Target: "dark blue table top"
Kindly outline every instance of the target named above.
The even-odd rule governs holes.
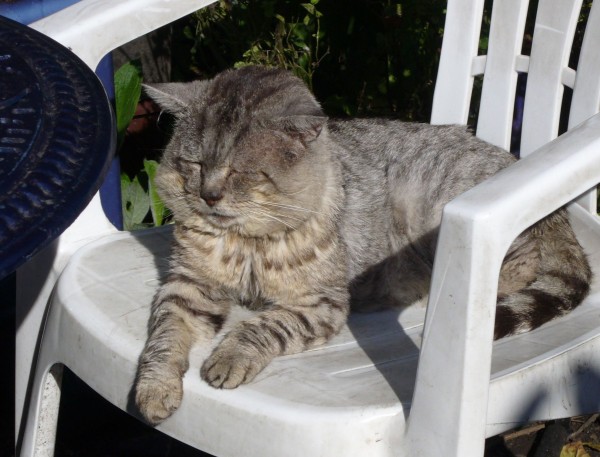
[[[94,73],[69,50],[45,36],[27,27],[0,16],[0,278],[10,273],[57,237],[72,223],[93,197],[108,169],[115,147],[115,130],[112,111],[104,89]]]

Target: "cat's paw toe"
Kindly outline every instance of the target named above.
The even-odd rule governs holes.
[[[246,355],[235,353],[217,348],[209,358],[204,363],[201,369],[201,377],[210,385],[217,388],[233,389],[244,383],[250,382],[262,369],[264,365],[259,363]]]
[[[140,412],[147,421],[151,424],[156,425],[168,418],[177,410],[181,403],[183,395],[182,380],[178,378],[168,380],[148,379],[140,379],[136,386],[135,401]]]

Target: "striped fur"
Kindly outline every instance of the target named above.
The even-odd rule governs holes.
[[[156,424],[170,415],[182,402],[182,381],[192,344],[210,341],[222,328],[232,305],[242,305],[258,311],[253,317],[236,325],[222,340],[201,367],[201,378],[216,388],[233,388],[250,381],[276,356],[298,352],[329,340],[343,326],[351,305],[358,310],[410,305],[427,299],[441,212],[445,203],[514,161],[511,155],[476,138],[462,127],[410,124],[388,120],[328,120],[302,81],[280,70],[248,67],[220,74],[210,81],[152,86],[146,91],[177,118],[174,134],[162,160],[157,179],[159,190],[176,221],[170,272],[153,300],[147,345],[141,355],[135,389],[137,406],[148,421]],[[530,330],[576,307],[588,292],[591,273],[585,256],[574,236],[563,209],[520,235],[508,251],[499,280],[496,337]]]
[[[524,257],[533,257],[537,262],[529,281],[517,290],[505,290],[510,280],[519,273],[510,271],[506,258],[501,273],[495,331],[495,338],[500,338],[508,335],[526,332],[538,327],[548,321],[567,313],[577,306],[589,292],[591,273],[586,257],[569,226],[566,212],[562,210],[550,216],[539,223],[519,238],[529,237],[529,245],[536,247],[535,252],[519,256],[518,250],[525,250],[522,244],[515,249],[516,242],[507,256],[516,259]]]

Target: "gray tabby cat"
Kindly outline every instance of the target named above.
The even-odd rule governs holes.
[[[147,343],[140,359],[135,391],[138,408],[150,423],[159,423],[174,412],[182,400],[182,377],[188,366],[188,353],[193,343],[212,339],[220,330],[232,305],[241,304],[261,312],[236,326],[213,351],[201,368],[201,377],[216,388],[234,388],[253,379],[275,356],[299,352],[329,340],[344,324],[350,308],[363,309],[379,306],[407,306],[427,297],[442,208],[448,201],[514,161],[511,155],[476,138],[460,126],[434,126],[379,119],[333,120],[325,117],[318,103],[299,79],[282,70],[248,67],[222,73],[213,79],[185,84],[168,83],[145,88],[158,104],[177,118],[174,133],[164,154],[157,179],[160,193],[175,217],[174,243],[169,275],[154,298]],[[500,276],[495,338],[527,331],[575,308],[587,294],[592,273],[562,209],[520,235],[507,253]]]

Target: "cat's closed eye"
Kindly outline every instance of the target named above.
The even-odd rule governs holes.
[[[249,186],[259,185],[267,181],[267,179],[263,173],[255,171],[247,170],[243,170],[243,171],[232,169],[227,176],[227,180],[231,180],[234,185],[246,187]]]
[[[200,172],[202,168],[201,162],[194,160],[187,159],[179,157],[174,161],[178,169],[185,171]]]
[[[202,173],[202,165],[199,161],[190,160],[179,157],[174,161],[174,168],[179,175],[183,177],[183,188],[188,193],[195,194],[200,186]]]

